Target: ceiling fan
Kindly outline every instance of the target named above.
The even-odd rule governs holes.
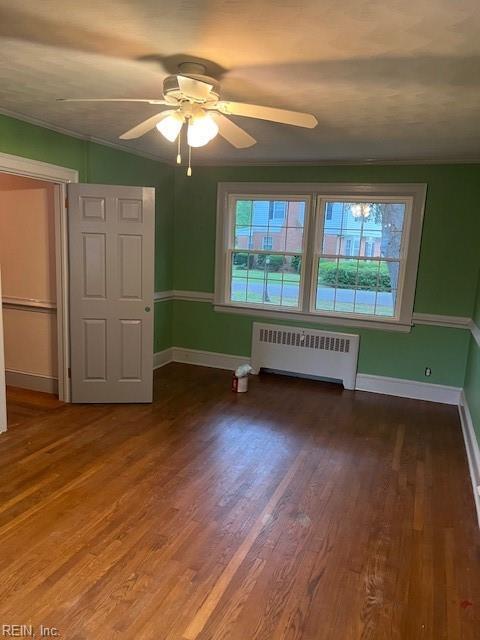
[[[123,140],[138,138],[155,128],[169,141],[178,143],[177,163],[181,164],[181,132],[185,124],[187,132],[187,140],[189,155],[187,175],[191,175],[191,148],[204,146],[218,134],[239,150],[256,144],[256,140],[249,134],[226,116],[230,115],[247,117],[307,128],[314,128],[318,123],[317,119],[311,114],[251,104],[220,100],[220,85],[216,80],[206,75],[204,66],[196,63],[184,63],[179,66],[180,74],[167,76],[163,83],[163,99],[119,98],[64,98],[59,101],[78,102],[136,102],[167,106],[171,108],[155,114],[118,137]]]

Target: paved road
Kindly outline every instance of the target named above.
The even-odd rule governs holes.
[[[385,306],[394,308],[393,294],[389,292],[381,292],[377,293],[369,291],[346,289],[336,289],[336,301],[343,303],[352,303],[355,301],[361,304],[370,305],[375,305],[375,297],[377,294],[377,305]],[[335,288],[322,287],[318,289],[317,300],[317,307],[322,303],[333,302],[335,295]],[[299,289],[299,285],[286,283],[283,286],[283,297],[286,298],[298,299]],[[264,288],[262,281],[249,280],[248,285],[248,290],[249,294],[262,296]],[[281,283],[272,282],[268,284],[268,294],[270,298],[279,297],[281,294]],[[234,294],[245,294],[245,280],[241,279],[234,279],[232,289]]]

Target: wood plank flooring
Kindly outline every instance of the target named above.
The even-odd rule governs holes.
[[[60,407],[64,404],[58,400],[58,397],[52,394],[32,391],[20,388],[8,386],[7,392],[8,426],[11,428],[27,421],[33,417],[37,418],[55,409]]]
[[[332,385],[268,375],[252,379],[248,394],[232,394],[228,372],[172,363],[155,373],[155,402],[151,405],[58,405],[26,418],[0,438],[0,624],[30,624],[52,626],[67,640],[474,640],[480,638],[480,540],[461,432],[455,407],[341,390]]]

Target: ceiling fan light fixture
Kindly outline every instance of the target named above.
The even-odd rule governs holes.
[[[207,144],[219,133],[219,128],[215,121],[209,115],[205,113],[201,115],[195,116],[189,120],[187,134],[187,142],[190,147],[200,147]]]
[[[175,113],[163,119],[158,123],[156,125],[157,130],[169,141],[174,142],[177,138],[184,123],[184,117],[179,113]]]
[[[371,212],[371,205],[367,203],[355,203],[350,206],[350,210],[354,218],[357,219],[361,218],[366,219],[370,216]]]

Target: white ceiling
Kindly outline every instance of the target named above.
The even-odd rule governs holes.
[[[40,0],[0,0],[0,108],[84,135],[116,143],[118,135],[159,110],[156,106],[139,104],[94,105],[55,102],[57,97],[161,97],[163,77],[174,70],[177,60],[199,57],[211,60],[222,69],[222,98],[313,112],[320,124],[312,131],[243,118],[233,118],[259,140],[257,146],[237,151],[219,138],[195,153],[195,162],[252,162],[400,160],[472,160],[480,158],[480,2],[476,0],[372,0],[185,0],[165,2],[157,0]],[[122,145],[171,161],[176,151],[155,131],[140,139]]]

